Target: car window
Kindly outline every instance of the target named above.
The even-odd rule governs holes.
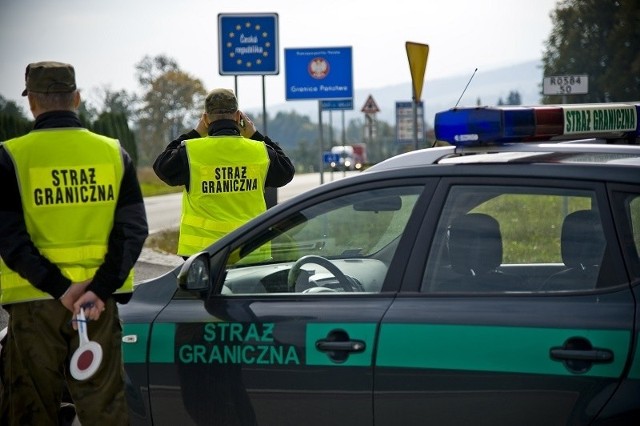
[[[422,283],[422,292],[546,292],[588,290],[622,284],[625,278],[618,273],[612,273],[601,219],[594,191],[531,187],[459,185],[450,189],[437,226]]]
[[[632,232],[634,245],[636,250],[636,256],[640,251],[640,196],[635,196],[630,200],[628,209],[630,213]]]
[[[303,294],[358,292],[380,292],[392,258],[417,200],[422,190],[423,186],[410,186],[362,191],[327,200],[290,214],[284,219],[232,251],[227,262],[223,293],[236,294],[305,293]]]
[[[640,278],[640,194],[621,192],[614,195],[614,201],[619,208],[613,209],[621,215],[620,222],[627,224],[630,231],[626,233],[623,231],[622,241],[623,248],[628,256],[628,262],[631,272],[632,278],[636,280]],[[624,228],[627,229],[626,225]]]

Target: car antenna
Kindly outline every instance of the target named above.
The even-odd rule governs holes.
[[[457,107],[462,97],[466,91],[471,81],[475,75],[476,71],[477,73],[477,69],[476,67],[472,75],[464,89],[458,100],[453,108],[454,109]]]

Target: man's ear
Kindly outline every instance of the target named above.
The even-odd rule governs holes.
[[[74,109],[77,110],[78,110],[80,105],[81,99],[80,93],[77,89],[74,93]]]
[[[36,107],[36,101],[32,95],[31,94],[27,94],[27,97],[30,109],[32,112]]]
[[[34,118],[38,118],[37,117],[40,113],[39,106],[37,102],[35,97],[28,93],[27,96],[30,110]]]

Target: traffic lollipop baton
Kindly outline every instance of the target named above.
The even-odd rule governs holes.
[[[84,309],[82,306],[76,320],[79,337],[79,346],[74,353],[71,359],[70,366],[70,372],[73,377],[78,380],[85,380],[91,377],[98,369],[101,363],[103,354],[101,346],[96,342],[89,340],[87,330],[87,321],[84,314]]]

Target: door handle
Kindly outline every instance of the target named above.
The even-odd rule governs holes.
[[[315,346],[318,351],[325,352],[328,357],[333,361],[337,363],[341,363],[346,362],[351,353],[360,353],[365,351],[366,345],[364,341],[356,339],[351,339],[347,332],[345,330],[337,329],[329,332],[326,338],[317,340]]]
[[[562,360],[566,360],[589,361],[599,363],[607,363],[613,361],[613,355],[612,351],[605,349],[578,350],[572,349],[564,349],[560,347],[552,348],[551,347],[550,354],[553,359]]]
[[[365,348],[365,342],[357,340],[349,341],[331,341],[323,339],[316,342],[316,348],[321,351],[325,352],[332,351],[361,352],[363,352]]]
[[[566,368],[573,373],[580,374],[587,372],[594,363],[609,363],[613,361],[614,357],[614,353],[608,349],[593,347],[588,339],[581,337],[571,337],[560,347],[552,347],[549,352],[550,358],[554,360],[561,361]]]

